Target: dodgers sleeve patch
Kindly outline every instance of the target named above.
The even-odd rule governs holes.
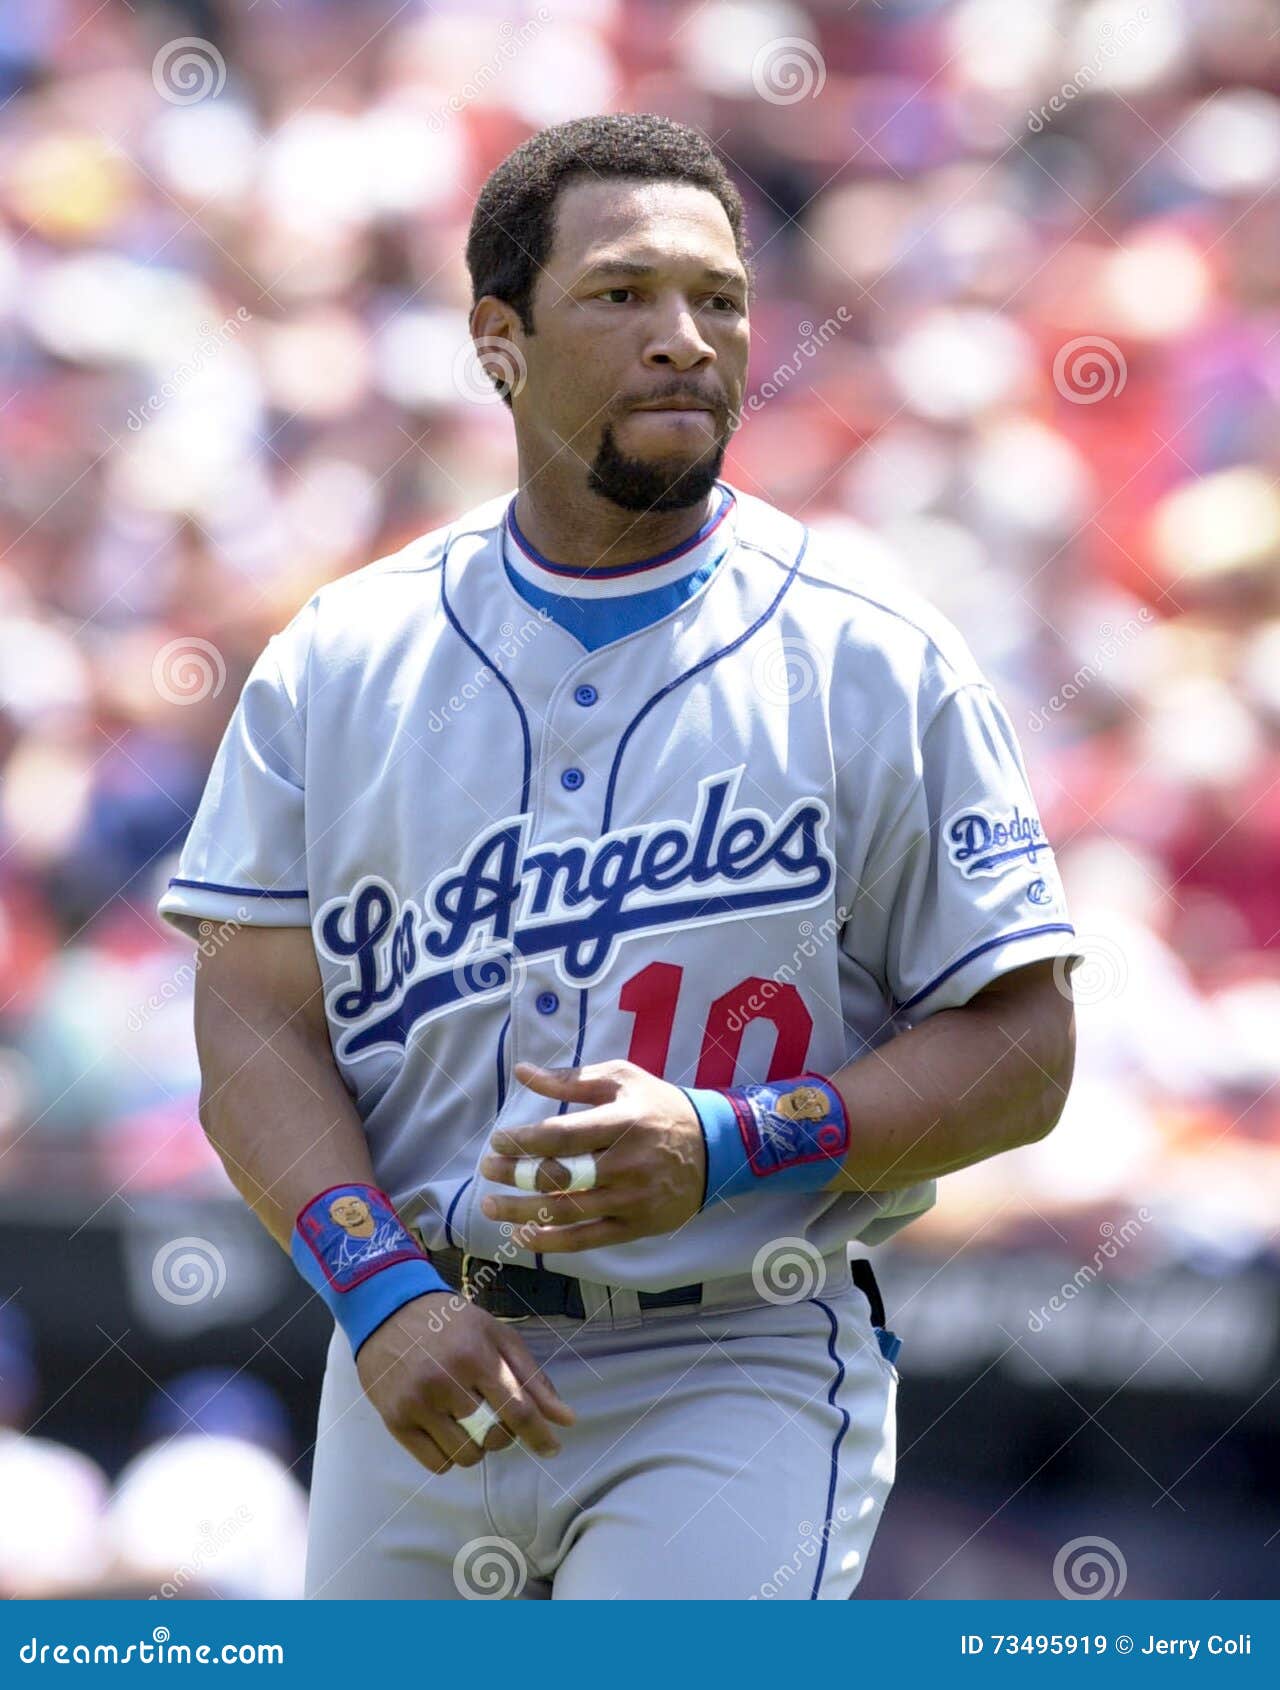
[[[291,1243],[291,1256],[303,1278],[321,1295],[349,1337],[354,1352],[398,1308],[424,1293],[452,1290],[399,1219],[387,1194],[372,1185],[351,1184],[332,1187],[318,1194],[299,1211]]]
[[[825,1189],[843,1162],[851,1142],[848,1123],[841,1098],[829,1081],[817,1074],[805,1074],[796,1079],[722,1089],[683,1088],[699,1116],[707,1148],[707,1180],[703,1207],[715,1200],[758,1190],[802,1192]]]

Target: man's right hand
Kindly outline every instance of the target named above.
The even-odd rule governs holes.
[[[434,1292],[403,1305],[368,1337],[359,1350],[356,1367],[364,1390],[393,1436],[429,1471],[441,1474],[454,1465],[469,1467],[517,1439],[532,1453],[542,1458],[558,1453],[560,1446],[548,1422],[567,1427],[574,1423],[574,1414],[539,1370],[524,1340],[509,1327],[454,1293]],[[458,1422],[477,1408],[481,1400],[489,1404],[501,1421],[478,1446]]]

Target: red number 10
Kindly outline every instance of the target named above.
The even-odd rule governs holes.
[[[777,1034],[767,1080],[785,1079],[803,1073],[814,1022],[795,985],[757,976],[747,977],[712,1002],[708,1012],[694,1084],[700,1087],[732,1086],[745,1028],[759,1018],[771,1021]],[[681,966],[655,960],[624,983],[619,995],[619,1007],[636,1018],[627,1058],[655,1076],[664,1077],[684,970]]]

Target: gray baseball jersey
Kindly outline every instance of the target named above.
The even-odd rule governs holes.
[[[719,562],[671,612],[590,650],[518,592],[503,562],[510,491],[386,558],[322,588],[260,656],[227,729],[162,914],[310,927],[323,976],[334,1057],[364,1124],[378,1181],[429,1242],[513,1259],[505,1228],[482,1215],[478,1161],[493,1125],[527,1123],[555,1110],[512,1079],[516,1059],[557,1066],[626,1056],[675,1082],[713,1086],[835,1070],[921,1018],[962,1003],[1004,970],[1074,951],[1061,886],[1006,713],[955,628],[907,591],[874,577],[771,505],[726,484]],[[932,1181],[882,1193],[759,1194],[713,1205],[676,1233],[542,1261],[596,1282],[655,1290],[749,1271],[758,1251],[779,1238],[803,1238],[825,1257],[852,1239],[877,1244],[934,1202]],[[634,593],[634,579],[575,583],[574,593]],[[691,557],[678,555],[658,573],[687,570]]]

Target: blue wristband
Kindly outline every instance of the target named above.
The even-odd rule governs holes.
[[[706,1143],[707,1175],[702,1208],[715,1201],[752,1192],[806,1193],[825,1189],[841,1166],[849,1149],[849,1127],[840,1095],[825,1077],[809,1073],[795,1079],[723,1089],[683,1088],[698,1114]]]
[[[291,1256],[303,1278],[320,1294],[347,1335],[354,1354],[377,1327],[405,1303],[430,1292],[453,1290],[400,1220],[386,1194],[372,1185],[358,1183],[331,1187],[315,1196],[298,1214],[291,1242]]]

